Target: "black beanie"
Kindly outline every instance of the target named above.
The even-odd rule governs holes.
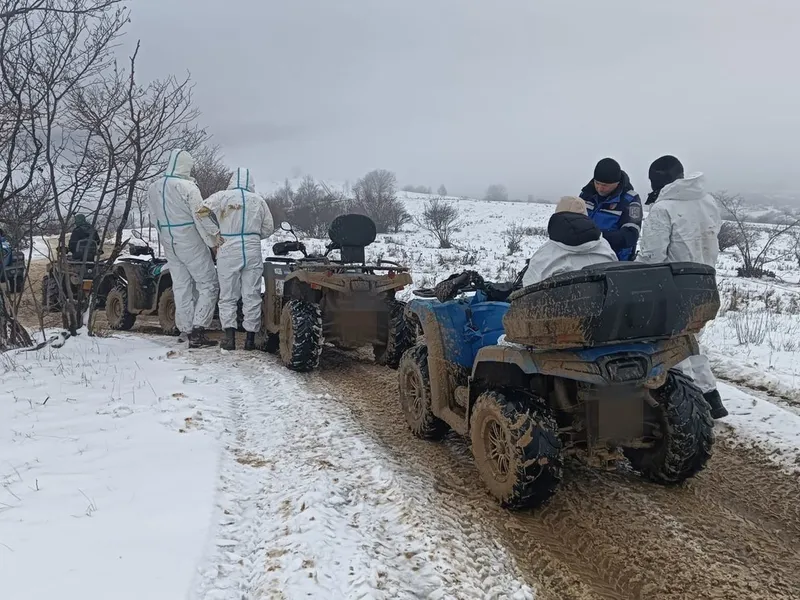
[[[618,162],[611,158],[604,158],[597,163],[594,172],[594,180],[603,183],[611,184],[620,182],[622,178],[622,173],[621,168]]]
[[[684,168],[682,164],[676,157],[670,155],[666,155],[659,158],[652,163],[649,170],[649,177],[653,191],[657,192],[667,185],[675,181],[684,177]]]

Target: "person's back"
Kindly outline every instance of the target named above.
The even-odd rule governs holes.
[[[702,173],[694,173],[682,179],[678,179],[662,188],[645,221],[637,261],[648,263],[675,262],[695,262],[714,267],[719,253],[718,236],[722,222],[720,211],[715,199],[704,190],[704,177]]]
[[[722,223],[719,209],[713,197],[704,191],[704,175],[697,173],[685,177],[682,163],[674,156],[666,155],[653,162],[649,171],[652,189],[647,202],[653,206],[644,222],[637,261],[650,264],[673,262],[696,262],[715,268],[719,250],[717,237]],[[703,394],[711,409],[711,416],[716,419],[727,415],[707,358],[702,354],[696,354],[675,366],[692,379]]]
[[[95,229],[81,213],[74,216],[74,227],[71,233],[68,243],[68,250],[75,260],[83,260],[85,255],[86,260],[94,260],[100,246],[100,239],[99,235]],[[85,241],[93,242],[87,249],[87,244],[80,244]]]
[[[166,251],[168,246],[174,252],[176,242],[181,247],[190,245],[199,248],[200,243],[211,249],[215,244],[213,234],[195,223],[196,211],[202,206],[202,198],[196,185],[190,178],[193,159],[187,151],[173,151],[170,156],[168,167],[163,175],[152,184],[148,190],[148,205],[151,217],[155,219],[162,245]]]
[[[261,239],[268,237],[274,230],[272,217],[265,201],[255,193],[255,183],[249,169],[239,168],[233,173],[227,190],[215,193],[204,201],[204,209],[216,215],[224,242],[217,251],[217,269],[220,287],[219,312],[225,335],[222,347],[228,350],[235,350],[235,332],[238,300],[242,299],[243,325],[247,333],[245,350],[254,349],[255,334],[261,327],[261,284],[263,276],[263,261],[261,251]]]
[[[587,216],[584,202],[580,198],[566,197],[561,199],[548,224],[548,234],[550,239],[534,253],[530,260],[522,281],[523,286],[528,286],[560,273],[580,270],[584,267],[600,263],[617,261],[617,256],[595,223]]]
[[[188,152],[181,150],[172,150],[164,176],[154,181],[148,190],[148,203],[151,216],[156,222],[161,243],[169,265],[176,305],[176,324],[183,336],[188,338],[190,347],[200,347],[214,344],[205,337],[205,331],[211,324],[218,295],[218,284],[210,249],[216,246],[218,230],[216,225],[202,213],[202,199],[199,189],[190,176],[194,160]]]

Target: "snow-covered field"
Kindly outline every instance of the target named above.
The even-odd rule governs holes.
[[[92,338],[82,335],[34,352],[8,352],[0,358],[0,598],[31,600],[50,598],[112,599],[388,598],[531,598],[548,590],[535,588],[530,572],[488,524],[443,513],[431,491],[438,483],[429,473],[414,471],[363,426],[339,392],[321,393],[304,377],[287,372],[270,356],[209,350],[194,354],[179,348],[174,340],[129,334]],[[717,265],[724,307],[717,320],[706,328],[702,342],[712,360],[730,416],[718,424],[717,431],[730,447],[757,447],[785,474],[800,472],[800,400],[797,355],[800,345],[800,269],[789,260],[774,266],[782,281],[751,281],[735,277],[736,257],[727,251]],[[491,280],[510,280],[540,244],[553,206],[451,199],[460,208],[465,224],[453,238],[455,249],[439,250],[433,236],[411,223],[401,233],[382,235],[368,250],[369,259],[389,259],[411,266],[415,286],[428,286],[454,272],[472,268]],[[503,234],[513,223],[530,229],[518,251],[510,254]],[[427,196],[402,193],[410,214],[419,216]],[[265,256],[274,242],[290,236],[278,230],[263,246]],[[557,566],[537,579],[562,582]],[[311,249],[322,250],[324,240],[306,240]],[[380,397],[374,400],[393,404],[397,399]]]

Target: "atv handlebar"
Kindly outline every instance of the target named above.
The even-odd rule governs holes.
[[[273,253],[277,256],[285,256],[291,252],[301,252],[306,257],[308,257],[305,246],[301,241],[285,241],[276,243],[272,246]]]

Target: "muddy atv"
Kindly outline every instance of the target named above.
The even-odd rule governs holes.
[[[439,440],[450,430],[468,437],[481,479],[495,498],[507,508],[537,507],[552,498],[562,477],[562,464],[566,457],[577,457],[592,465],[617,466],[624,456],[643,477],[662,484],[677,484],[698,473],[709,459],[714,439],[710,407],[692,381],[673,367],[699,350],[695,336],[716,314],[720,304],[713,268],[691,263],[649,265],[610,263],[556,276],[503,297],[476,275],[449,280],[444,296],[422,290],[408,305],[407,316],[421,335],[416,345],[404,353],[398,373],[401,408],[411,432],[422,439]]]
[[[97,308],[105,310],[109,327],[114,330],[129,330],[134,326],[138,316],[157,316],[162,333],[175,337],[180,333],[176,323],[175,312],[176,308],[171,276],[166,258],[155,256],[155,252],[138,231],[134,231],[132,235],[144,244],[128,246],[130,256],[124,256],[117,259],[111,272],[105,276],[98,287],[97,296]],[[238,311],[238,323],[240,330],[243,317],[240,300]],[[215,317],[218,317],[218,305],[215,309]]]
[[[109,328],[116,330],[130,330],[134,325],[139,315],[157,315],[162,332],[168,335],[179,335],[175,322],[175,303],[170,272],[165,258],[156,257],[153,249],[138,232],[133,232],[134,237],[145,243],[141,245],[128,245],[129,255],[118,258],[110,272],[102,280],[97,291],[97,308],[105,310]]]
[[[17,294],[24,292],[24,287],[26,272],[26,260],[23,252],[12,248],[10,244],[5,241],[0,249],[0,283],[6,283],[8,293]]]
[[[64,247],[59,247],[57,251],[57,259],[48,265],[42,280],[42,305],[44,310],[50,312],[60,312],[63,303],[68,297],[76,298],[82,292],[83,304],[81,311],[88,307],[88,300],[92,290],[94,277],[98,267],[98,261],[103,251],[94,240],[87,239],[78,242],[75,253],[69,253]]]
[[[376,239],[376,229],[372,220],[362,215],[342,215],[333,220],[329,230],[330,243],[324,256],[309,255],[300,240],[276,243],[273,247],[274,256],[266,259],[264,266],[265,291],[263,303],[262,330],[257,339],[258,346],[270,352],[279,352],[283,362],[289,369],[302,372],[311,371],[318,365],[324,341],[347,350],[372,345],[376,363],[396,368],[403,353],[409,345],[410,339],[404,318],[405,304],[395,298],[395,293],[412,283],[407,267],[380,259],[376,264],[366,264],[364,249]],[[289,258],[289,252],[301,252],[302,258]],[[329,258],[332,251],[338,251],[339,259]],[[286,222],[281,228],[294,233]]]

